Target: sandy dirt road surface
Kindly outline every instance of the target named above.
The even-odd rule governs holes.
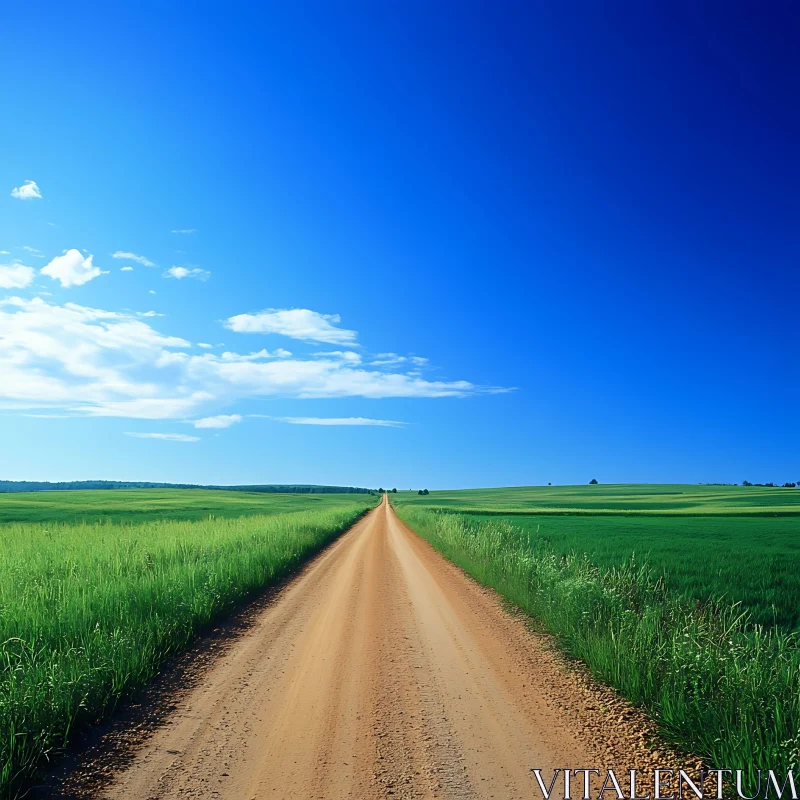
[[[478,586],[397,520],[386,499],[316,559],[261,613],[252,628],[210,669],[204,681],[182,699],[168,720],[144,743],[128,767],[105,788],[103,796],[116,799],[219,798],[223,800],[378,798],[539,798],[531,768],[600,766],[600,758],[588,735],[566,721],[557,704],[547,700],[530,634],[523,622],[505,613],[492,594]]]

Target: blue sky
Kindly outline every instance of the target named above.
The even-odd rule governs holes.
[[[547,483],[799,480],[800,300],[799,12],[793,3],[756,4],[216,3],[61,4],[34,2],[4,6],[0,146],[0,421],[3,479],[116,479],[232,483],[301,482],[433,488]]]

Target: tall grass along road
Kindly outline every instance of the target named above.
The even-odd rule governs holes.
[[[792,599],[797,596],[796,519],[749,520],[749,537],[741,520],[727,520],[734,535],[718,520],[696,521],[688,528],[685,519],[649,518],[631,524],[618,516],[588,520],[584,517],[553,521],[553,517],[498,517],[457,512],[458,497],[444,497],[443,508],[435,509],[433,495],[422,504],[409,495],[399,500],[396,513],[434,547],[482,583],[493,588],[545,626],[568,653],[583,660],[600,679],[619,689],[627,698],[647,709],[672,741],[704,758],[711,767],[741,769],[754,782],[756,769],[797,769],[800,758],[800,660]],[[643,542],[652,545],[657,569],[642,560]],[[673,561],[678,574],[670,574],[668,553],[682,546],[688,551]],[[681,560],[692,561],[690,582],[681,581]],[[462,504],[474,507],[476,493],[463,492]],[[773,489],[771,501],[786,504],[785,495]],[[739,488],[734,500],[744,505],[749,496]],[[764,507],[766,494],[753,492]],[[568,552],[565,541],[581,549]],[[771,596],[784,605],[769,604]],[[777,622],[759,624],[771,616]],[[608,503],[600,494],[597,503]],[[640,559],[631,556],[633,546]]]
[[[207,625],[233,609],[240,602],[280,579],[353,524],[376,499],[363,495],[325,499],[309,511],[231,519],[207,518],[203,521],[160,521],[138,524],[4,524],[0,541],[0,797],[14,796],[37,771],[45,759],[62,748],[82,725],[96,721],[106,710],[154,677],[165,657],[181,650]],[[280,500],[269,498],[263,507]]]
[[[494,595],[478,586],[397,520],[385,501],[309,565],[260,616],[229,652],[212,666],[201,685],[184,693],[167,724],[156,730],[105,790],[104,797],[127,800],[209,797],[231,800],[246,798],[308,798],[376,800],[380,798],[530,798],[538,794],[531,769],[610,764],[609,738],[587,728],[597,698],[573,690],[566,675],[524,623],[504,613]],[[579,710],[570,718],[565,710],[570,703]],[[626,752],[622,764],[638,765]]]

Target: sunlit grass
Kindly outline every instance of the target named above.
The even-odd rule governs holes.
[[[564,555],[508,522],[471,517],[400,502],[397,514],[436,548],[486,586],[491,586],[554,633],[567,653],[584,661],[594,674],[649,710],[669,738],[717,767],[746,770],[796,768],[800,709],[800,656],[795,635],[778,628],[753,625],[748,613],[735,603],[700,602],[668,587],[648,566],[631,559],[616,567],[598,567],[583,554]],[[749,568],[745,558],[739,566],[743,574]]]
[[[232,610],[237,604],[278,580],[352,524],[378,498],[351,495],[348,501],[314,511],[198,521],[161,521],[139,524],[15,524],[3,526],[0,537],[0,796],[10,796],[37,769],[45,755],[64,747],[79,726],[94,721],[117,702],[152,679],[165,657],[180,651],[210,623]]]

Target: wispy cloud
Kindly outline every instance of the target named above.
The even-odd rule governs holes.
[[[217,415],[204,418],[194,421],[194,427],[198,429],[224,429],[242,421],[242,416],[238,414],[230,415]]]
[[[164,278],[174,278],[180,280],[185,278],[189,278],[204,281],[208,280],[211,274],[209,271],[198,268],[189,268],[181,266],[173,266],[164,273]]]
[[[191,234],[197,232],[197,229],[191,228],[187,229],[173,229],[171,232],[174,234]]]
[[[134,268],[129,266],[125,266],[120,269],[120,271],[134,271]]]
[[[366,367],[339,357],[293,356],[285,351],[232,352],[216,353],[207,348],[196,350],[187,338],[163,334],[153,327],[156,321],[133,312],[115,312],[68,303],[61,305],[38,298],[11,297],[0,301],[0,408],[94,416],[168,420],[204,419],[237,402],[259,398],[429,398],[458,397],[507,391],[501,387],[480,386],[466,381],[430,381],[408,372],[392,372]],[[293,424],[352,425],[356,422],[305,422]],[[296,416],[293,420],[315,420],[323,418]],[[392,423],[390,419],[357,424]]]
[[[29,246],[26,245],[21,248],[28,253],[38,258],[44,258],[44,256],[39,249]]]
[[[34,268],[18,263],[13,263],[5,265],[0,265],[0,288],[6,289],[17,288],[24,288],[30,285],[33,281],[35,277],[35,272]]]
[[[426,366],[429,362],[427,358],[416,356],[402,356],[396,353],[389,352],[387,353],[379,353],[374,356],[373,360],[368,363],[374,366],[393,366],[408,363],[418,367]]]
[[[395,353],[381,353],[377,354],[370,364],[376,366],[386,366],[397,365],[406,362],[408,359]]]
[[[117,259],[122,259],[135,262],[147,267],[155,267],[157,265],[146,257],[129,252],[121,251],[117,251],[112,254],[112,258]]]
[[[361,364],[362,358],[359,353],[352,351],[323,351],[314,353],[312,355],[319,357],[342,359],[347,362],[353,364]]]
[[[304,341],[320,342],[330,344],[351,344],[356,342],[357,332],[336,327],[341,320],[339,314],[323,314],[306,309],[269,309],[257,313],[236,315],[226,320],[224,325],[235,332],[277,334]]]
[[[37,199],[41,199],[42,195],[36,182],[31,180],[25,180],[20,187],[14,187],[11,192],[11,196],[22,200]]]
[[[298,425],[339,426],[367,426],[390,427],[404,427],[408,423],[397,421],[357,417],[335,418],[305,417],[270,417],[273,419],[291,424]]]
[[[200,437],[181,434],[159,433],[151,433],[125,432],[125,435],[137,438],[146,439],[152,439],[179,442],[195,442],[200,441]]]
[[[60,282],[63,287],[80,286],[103,274],[101,269],[93,265],[93,256],[89,255],[85,257],[75,248],[69,250],[63,255],[55,258],[41,270],[42,274],[46,275]]]

